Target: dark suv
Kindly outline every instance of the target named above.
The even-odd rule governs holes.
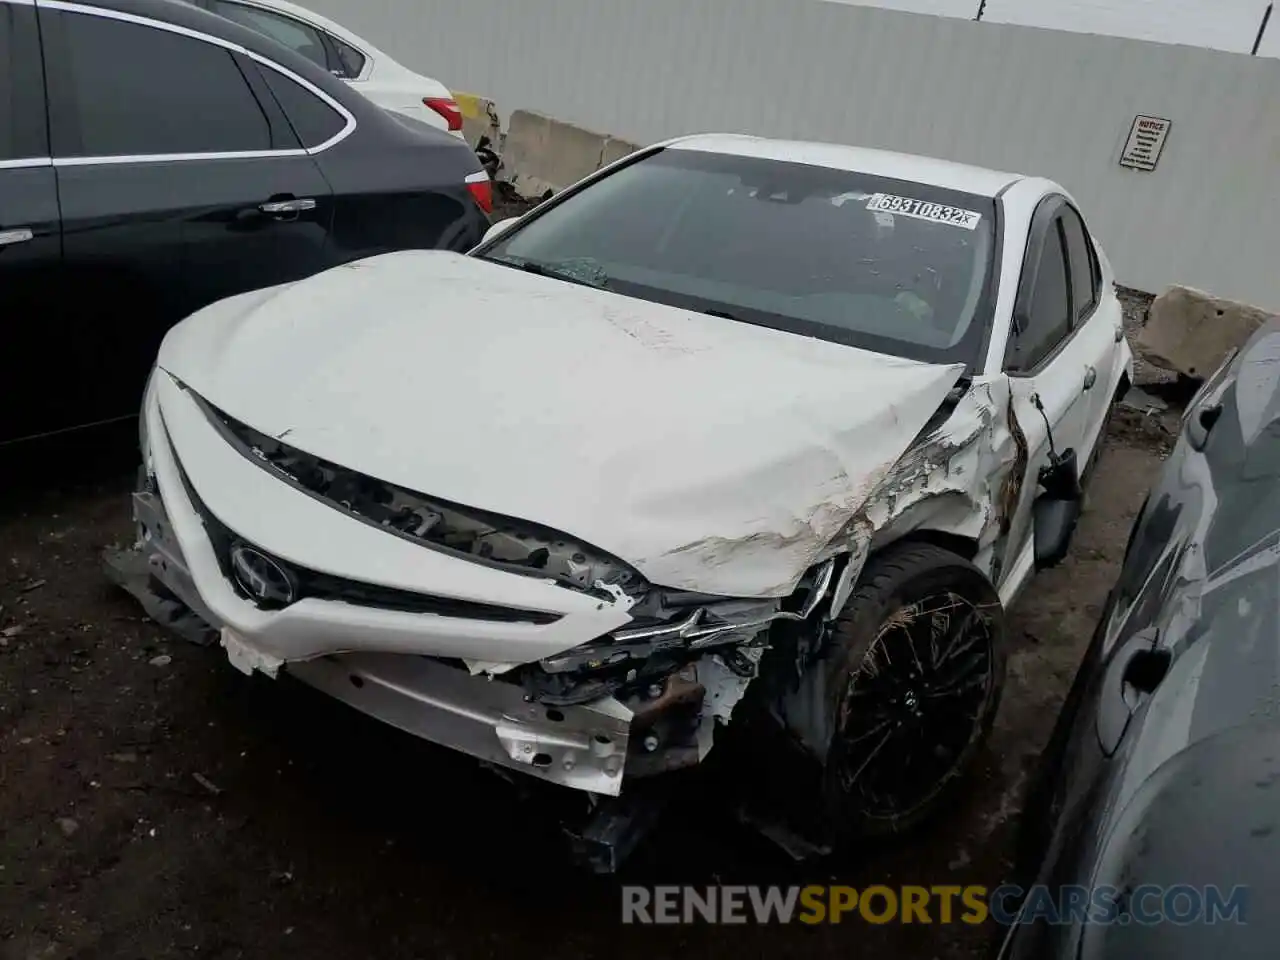
[[[468,250],[488,225],[491,186],[474,153],[453,136],[378,108],[317,65],[253,31],[177,0],[0,0],[0,314],[6,337],[0,348],[0,443],[135,415],[146,374],[166,329],[204,305],[243,291],[293,281],[334,265],[404,247]]]

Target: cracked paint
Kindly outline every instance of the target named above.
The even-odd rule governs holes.
[[[1026,442],[1017,423],[1005,377],[976,380],[940,425],[917,440],[895,463],[849,523],[839,549],[848,551],[852,558],[836,588],[828,615],[834,618],[851,590],[869,553],[917,530],[937,531],[973,541],[977,555],[993,545],[1007,529],[1008,516],[1016,506],[1027,459]],[[996,571],[989,568],[983,571],[996,581]]]

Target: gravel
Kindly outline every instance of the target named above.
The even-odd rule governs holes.
[[[489,219],[494,223],[507,218],[520,216],[537,206],[540,201],[526,199],[517,195],[509,185],[502,183],[496,185],[493,210]]]

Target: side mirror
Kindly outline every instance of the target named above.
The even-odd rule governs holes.
[[[1034,558],[1036,570],[1041,570],[1057,566],[1066,557],[1071,540],[1083,510],[1083,494],[1080,487],[1076,453],[1070,449],[1063,452],[1055,462],[1041,470],[1039,481],[1046,491],[1034,501],[1032,508]]]
[[[481,243],[493,240],[501,234],[505,232],[520,219],[517,217],[509,217],[492,224],[485,233]]]

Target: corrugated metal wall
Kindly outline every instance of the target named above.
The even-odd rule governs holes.
[[[825,0],[831,2],[864,5],[917,13],[958,17],[964,19],[975,19],[983,0]]]
[[[1154,291],[1179,281],[1280,310],[1280,61],[1198,48],[932,16],[812,0],[338,0],[306,0],[411,66],[454,87],[495,97],[504,113],[520,107],[643,143],[689,132],[713,130],[846,142],[938,156],[1058,179],[1077,196],[1124,283]],[[1173,126],[1157,170],[1144,174],[1119,167],[1119,155],[1136,113],[1168,118]]]
[[[1190,45],[1247,53],[1252,50],[1266,8],[1273,0],[824,0],[830,2],[855,4],[998,23],[1005,23]]]
[[[1046,0],[987,0],[982,20],[1077,31],[1207,47],[1245,53],[1252,49],[1268,0]]]

